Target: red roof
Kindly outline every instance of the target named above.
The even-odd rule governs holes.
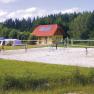
[[[32,35],[37,36],[52,36],[57,32],[58,26],[57,24],[52,24],[50,25],[40,25],[37,27],[35,29],[32,34]]]

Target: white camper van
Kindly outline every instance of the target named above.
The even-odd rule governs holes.
[[[21,40],[17,39],[5,39],[5,45],[15,46],[19,45],[23,45],[22,44]]]
[[[21,40],[17,39],[1,39],[0,42],[1,47],[2,45],[6,45],[13,46],[22,45],[22,44]]]

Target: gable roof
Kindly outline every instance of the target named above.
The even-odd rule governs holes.
[[[40,25],[37,27],[35,29],[32,33],[32,35],[37,36],[53,36],[56,32],[58,28],[58,25],[56,24],[53,24],[49,25]]]

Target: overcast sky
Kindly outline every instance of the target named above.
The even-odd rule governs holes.
[[[13,18],[18,18],[20,19],[24,17],[25,18],[32,17],[32,18],[37,16],[41,16],[39,17],[44,16],[49,14],[58,13],[71,13],[76,12],[89,11],[93,11],[94,7],[94,0],[0,0],[0,22],[6,20],[4,19]]]

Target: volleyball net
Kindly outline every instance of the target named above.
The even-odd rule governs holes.
[[[47,52],[47,54],[57,55],[57,54],[59,55],[60,54],[64,55],[62,54],[66,55],[69,54],[73,54],[75,57],[75,55],[82,56],[80,55],[90,56],[94,56],[94,40],[70,40],[54,41],[48,43],[50,44],[47,44],[47,41],[37,40],[20,40],[16,41],[5,41],[5,45],[1,46],[0,47],[0,52],[3,53],[4,51],[4,54],[10,54],[8,55],[13,54],[18,54],[28,52],[26,53],[36,52],[40,54],[41,55],[43,53]],[[36,48],[37,49],[32,49],[32,48]],[[74,49],[77,48],[79,49]],[[3,46],[3,50],[2,48]],[[43,49],[40,49],[41,48]]]

